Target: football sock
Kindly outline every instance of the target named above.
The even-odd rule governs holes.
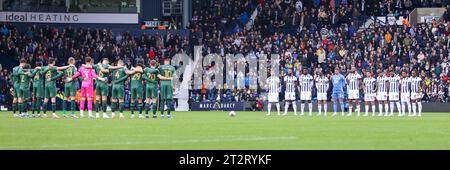
[[[351,115],[352,114],[353,106],[354,105],[350,105],[349,108],[349,114]]]
[[[334,113],[338,113],[337,112],[338,107],[336,102],[333,102],[333,105]]]
[[[51,102],[53,103],[51,104],[52,106],[52,113],[55,113],[56,111],[56,103]]]
[[[83,110],[84,112],[85,106],[85,100],[81,100],[80,103],[80,110]]]
[[[161,105],[160,109],[161,111],[161,115],[164,115],[165,104],[165,100],[161,100],[160,107]]]
[[[102,110],[105,114],[107,110],[107,102],[108,101],[104,100],[102,102]]]
[[[37,114],[40,114],[40,108],[42,100],[41,98],[37,98],[37,101],[35,102],[36,104],[35,109],[37,110]]]
[[[130,104],[130,110],[132,115],[134,115],[134,112],[135,106],[134,102],[131,101]]]
[[[36,109],[36,101],[32,102],[31,109],[32,109],[32,113],[34,116]]]
[[[393,114],[394,108],[394,102],[390,102],[390,114]]]
[[[422,110],[422,103],[420,101],[417,103],[418,107],[418,116],[421,116]]]
[[[28,112],[28,103],[29,102],[25,101],[23,103],[23,112],[26,113]]]
[[[295,102],[293,101],[292,103],[295,116],[297,113],[297,106]]]
[[[401,109],[401,105],[399,101],[396,102],[397,109],[400,115],[401,111],[402,113]]]
[[[280,112],[280,104],[278,103],[276,103],[277,113],[279,116]]]
[[[170,115],[171,113],[171,111],[173,107],[173,103],[172,99],[168,99],[170,100],[167,100],[167,105],[168,109],[167,107],[168,111],[167,110],[168,113],[166,114]]]
[[[74,115],[75,114],[76,106],[75,100],[71,100],[70,104],[71,102],[71,114]]]
[[[365,115],[368,115],[369,107],[369,105],[367,104],[365,104]]]
[[[151,104],[150,103],[146,103],[145,107],[145,111],[146,115],[149,115],[149,112],[151,108]]]
[[[409,102],[407,102],[408,111],[408,115],[411,115],[411,103]]]
[[[389,110],[389,106],[388,103],[385,103],[384,108],[385,106],[385,115],[388,115]]]
[[[152,107],[152,111],[154,116],[156,116],[157,110],[157,104],[156,103],[152,103],[151,105]]]
[[[111,105],[111,111],[114,113],[116,111],[117,103],[118,102],[112,102]]]
[[[13,103],[12,106],[13,114],[17,114],[16,113],[18,109],[18,103],[16,102],[17,103]]]
[[[43,113],[46,114],[48,103],[49,102],[44,102],[43,109]]]
[[[402,115],[405,115],[406,113],[405,103],[403,101],[402,103]]]
[[[18,108],[20,114],[24,113],[23,110],[23,104],[24,103],[20,102],[19,101],[18,106],[19,110]]]
[[[93,101],[92,100],[88,100],[88,110],[91,111],[92,111],[93,103]]]
[[[310,103],[312,102],[308,103],[309,115],[313,114],[312,113],[312,103]]]
[[[63,108],[63,114],[66,115],[66,108],[67,100],[63,100],[62,106]]]
[[[376,105],[374,104],[370,105],[372,106],[372,116],[374,116],[376,111]]]
[[[97,100],[95,102],[95,111],[98,113],[100,109],[99,110],[100,106],[100,102],[101,101]]]
[[[284,114],[286,114],[288,110],[289,106],[288,102],[286,102],[285,105]]]
[[[143,104],[141,103],[138,104],[139,114],[142,114],[142,110]]]
[[[305,105],[302,101],[301,106],[301,115],[305,114],[304,113],[304,109]]]
[[[322,110],[322,106],[319,102],[318,107],[318,114],[320,115]]]
[[[123,102],[119,102],[119,109],[120,113],[123,113],[124,107],[124,103]]]
[[[357,102],[356,107],[357,115],[360,115],[360,104],[358,103]]]
[[[379,113],[380,115],[383,114],[383,104],[380,103],[379,106]]]

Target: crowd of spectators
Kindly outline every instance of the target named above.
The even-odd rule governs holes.
[[[127,32],[113,34],[112,30],[106,29],[72,28],[72,27],[63,28],[51,27],[47,26],[39,27],[35,25],[30,27],[25,31],[20,31],[14,24],[8,23],[0,24],[0,53],[7,56],[4,61],[18,61],[22,58],[27,60],[34,68],[35,61],[44,61],[44,65],[49,58],[55,58],[58,66],[67,65],[68,57],[74,57],[79,65],[84,62],[84,57],[91,56],[97,62],[105,57],[114,62],[120,59],[124,60],[127,66],[136,65],[139,61],[148,64],[150,60],[156,60],[162,62],[165,58],[170,57],[179,52],[181,53],[188,49],[188,37],[169,33],[165,35],[157,34],[148,34],[144,33],[137,35],[133,35]],[[10,75],[6,68],[5,71],[1,76],[6,78]],[[58,87],[63,87],[63,81],[57,83]],[[11,86],[9,81],[6,87],[10,90]],[[10,93],[1,93],[5,95]]]
[[[371,71],[375,73],[379,70],[392,70],[399,72],[403,69],[410,71],[414,69],[418,70],[424,81],[424,100],[432,102],[448,102],[450,92],[448,76],[449,54],[450,15],[447,11],[441,19],[415,26],[411,25],[406,17],[414,7],[449,7],[449,1],[421,0],[386,0],[382,1],[362,0],[329,0],[325,1],[315,0],[249,0],[245,1],[227,1],[228,5],[233,3],[234,13],[228,13],[222,10],[227,4],[221,1],[211,1],[193,9],[195,21],[191,23],[191,31],[200,40],[193,42],[204,46],[206,53],[216,53],[221,55],[226,63],[225,54],[235,54],[240,53],[244,55],[253,54],[281,54],[281,76],[284,76],[288,69],[292,69],[295,75],[299,76],[302,68],[308,68],[312,75],[318,70],[322,70],[329,75],[336,66],[342,68],[344,75],[353,64],[359,68],[360,74],[364,71]],[[191,91],[191,100],[196,101],[253,101],[261,99],[262,89],[233,89],[221,90],[205,85],[199,90]],[[358,31],[360,24],[365,18],[361,16],[393,16],[402,20],[403,25],[390,25],[373,27]],[[251,29],[247,29],[245,21],[249,21],[249,16],[256,7],[259,12]],[[245,75],[237,75],[235,71],[233,77],[243,76],[244,80],[252,79],[247,68]]]
[[[73,57],[81,63],[84,56],[92,56],[96,62],[105,56],[112,61],[123,59],[129,66],[141,61],[148,63],[152,59],[160,60],[178,53],[192,54],[192,46],[202,44],[205,53],[218,53],[226,60],[225,54],[269,54],[280,54],[281,77],[285,75],[288,69],[292,69],[297,77],[303,68],[308,68],[311,74],[320,69],[329,75],[336,66],[342,68],[344,74],[354,65],[360,68],[360,72],[366,71],[391,70],[399,71],[403,69],[417,69],[425,82],[425,95],[423,100],[433,102],[448,102],[450,92],[449,70],[450,14],[446,12],[442,18],[425,24],[411,25],[407,22],[402,25],[372,27],[358,31],[361,16],[393,15],[401,18],[415,7],[448,7],[448,0],[386,0],[380,1],[368,0],[253,0],[205,1],[195,0],[193,4],[193,17],[188,27],[191,33],[189,37],[171,34],[164,35],[130,34],[126,32],[118,33],[105,29],[40,27],[32,26],[25,31],[20,31],[12,24],[0,24],[0,52],[15,59],[24,58],[33,64],[37,60],[45,60],[49,57],[56,57],[58,65],[64,65],[69,57]],[[220,90],[213,85],[204,85],[200,90],[190,90],[191,101],[258,101],[264,99],[261,94],[265,90],[248,88],[253,74],[247,68],[243,76],[231,71],[235,76],[244,78],[245,88]],[[256,8],[260,11],[254,22],[254,26],[249,29],[245,27],[251,20],[251,15]],[[0,83],[9,82],[7,68],[0,73]],[[213,64],[206,67],[214,68]],[[225,74],[230,70],[224,70]]]

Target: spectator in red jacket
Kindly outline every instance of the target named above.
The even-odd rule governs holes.
[[[148,56],[149,60],[154,60],[156,58],[156,54],[154,50],[152,49],[154,48],[151,48],[148,53]]]

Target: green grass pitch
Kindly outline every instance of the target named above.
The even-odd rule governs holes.
[[[450,113],[423,113],[423,117],[337,117],[295,116],[291,113],[287,116],[265,116],[265,112],[238,112],[236,117],[229,117],[228,112],[220,111],[200,112],[192,111],[190,112],[174,112],[174,119],[129,119],[129,112],[126,119],[72,119],[30,118],[26,119],[18,118],[13,118],[11,112],[0,112],[0,149],[35,149],[39,150],[66,149],[193,149],[217,149],[221,150],[236,149],[259,149],[263,150],[280,149],[431,149],[450,149]]]

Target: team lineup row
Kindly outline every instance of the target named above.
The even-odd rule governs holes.
[[[326,116],[327,112],[327,95],[331,84],[331,93],[334,112],[332,116],[336,116],[339,102],[342,115],[344,117],[344,88],[346,87],[348,96],[349,108],[349,113],[345,115],[351,117],[354,103],[356,107],[357,116],[360,116],[360,106],[359,102],[360,90],[364,91],[365,113],[364,117],[369,115],[369,105],[371,105],[372,111],[372,115],[375,116],[375,101],[378,101],[379,111],[378,116],[393,116],[394,109],[396,104],[399,116],[406,116],[406,106],[408,109],[408,116],[421,116],[422,110],[421,98],[423,97],[422,90],[422,79],[417,75],[417,71],[413,70],[410,76],[405,70],[398,74],[394,72],[378,71],[376,79],[373,72],[367,71],[364,77],[358,73],[356,67],[352,67],[351,72],[345,77],[341,73],[339,68],[336,68],[333,75],[329,78],[320,71],[314,77],[308,73],[306,67],[298,78],[293,75],[290,69],[287,75],[283,77],[283,82],[276,76],[271,76],[266,80],[268,92],[268,115],[270,115],[272,103],[276,103],[276,108],[279,116],[280,114],[279,94],[281,91],[281,83],[285,83],[284,99],[285,103],[284,115],[286,115],[291,102],[295,115],[297,115],[297,107],[295,103],[296,97],[296,89],[298,89],[301,102],[301,111],[300,115],[304,115],[305,103],[308,103],[309,115],[312,115],[312,104],[311,99],[313,88],[316,88],[318,104],[318,116],[322,114],[322,106]]]
[[[76,104],[75,99],[77,89],[76,81],[81,81],[81,97],[79,102],[80,118],[84,117],[85,106],[87,101],[88,118],[93,118],[93,98],[96,97],[95,106],[96,118],[100,117],[99,111],[103,111],[102,118],[113,118],[116,116],[115,111],[119,110],[119,117],[124,119],[124,113],[125,81],[130,79],[131,99],[136,102],[131,102],[131,118],[134,118],[134,112],[137,106],[139,113],[139,119],[144,117],[142,113],[145,108],[146,118],[149,118],[149,112],[153,112],[153,118],[156,118],[158,96],[158,81],[159,83],[160,93],[161,117],[164,117],[165,106],[167,106],[167,118],[171,118],[171,112],[173,105],[173,89],[172,80],[176,69],[170,65],[170,59],[164,59],[164,65],[159,65],[155,60],[151,61],[149,67],[145,67],[143,63],[139,63],[134,67],[127,69],[122,60],[118,60],[115,66],[109,65],[109,61],[106,57],[99,64],[94,64],[90,57],[86,57],[85,62],[78,70],[75,66],[75,58],[69,58],[67,66],[57,67],[54,59],[48,59],[48,66],[43,66],[42,61],[36,62],[36,67],[32,69],[26,60],[21,60],[19,65],[13,68],[12,80],[14,88],[13,111],[14,117],[29,117],[28,112],[28,102],[33,96],[32,109],[32,117],[40,117],[41,109],[43,112],[43,117],[47,117],[47,107],[50,100],[53,118],[60,118],[56,113],[56,80],[64,77],[64,92],[63,111],[64,117],[68,117],[67,112],[69,109],[72,118],[79,118],[75,114]],[[111,108],[111,117],[106,113],[109,90],[109,78],[112,85]],[[144,96],[144,89],[147,96]],[[96,90],[94,95],[94,85]],[[20,115],[16,114],[19,110]]]

